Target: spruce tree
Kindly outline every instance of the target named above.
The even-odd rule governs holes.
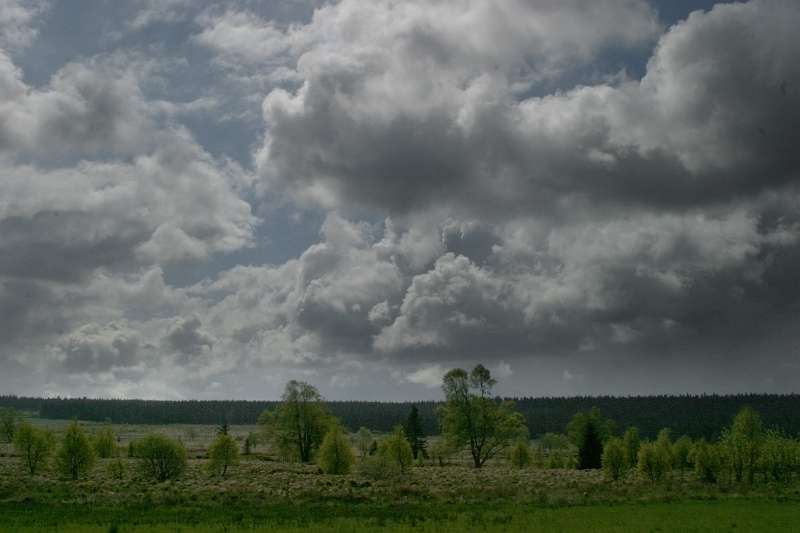
[[[586,422],[580,436],[578,454],[578,469],[601,469],[602,461],[603,446],[599,429],[597,427],[595,420],[590,418]]]
[[[411,411],[408,417],[404,428],[407,439],[411,447],[414,459],[416,459],[419,454],[422,453],[423,458],[427,458],[427,453],[426,449],[427,443],[421,424],[417,407],[416,405],[412,405]]]

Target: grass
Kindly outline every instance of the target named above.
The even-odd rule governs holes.
[[[393,532],[455,532],[474,531],[497,532],[583,532],[604,533],[681,531],[686,533],[706,531],[796,532],[800,511],[796,505],[766,501],[739,502],[729,501],[606,505],[552,508],[529,505],[492,504],[480,506],[452,504],[443,506],[430,504],[393,506],[369,504],[365,505],[274,504],[258,508],[200,507],[168,507],[153,509],[141,507],[118,509],[107,507],[23,505],[0,504],[4,532],[50,531],[80,532],[176,532],[180,531],[215,532],[262,531],[285,532],[317,531],[346,532],[378,531]]]
[[[690,475],[674,476],[670,482],[654,484],[633,475],[620,482],[608,482],[599,471],[514,469],[500,460],[478,471],[458,461],[449,467],[427,466],[413,468],[410,475],[395,481],[372,481],[356,473],[345,476],[323,475],[316,466],[279,463],[263,449],[245,458],[226,478],[210,477],[204,468],[205,449],[215,433],[213,426],[114,426],[123,444],[155,429],[190,442],[190,459],[187,472],[177,480],[157,484],[139,475],[136,460],[123,458],[126,474],[122,480],[114,479],[107,470],[111,460],[100,460],[87,479],[77,482],[62,480],[49,468],[33,478],[26,475],[9,445],[0,445],[0,531],[314,531],[358,532],[363,531],[590,531],[594,533],[640,531],[795,531],[800,520],[800,484],[760,484],[749,486],[707,485],[694,481]],[[59,433],[67,424],[62,421],[34,420]],[[243,426],[231,428],[234,435],[244,435],[255,428]],[[90,432],[98,425],[86,424]]]

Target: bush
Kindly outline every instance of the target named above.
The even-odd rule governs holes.
[[[74,481],[82,477],[86,476],[94,463],[95,457],[94,450],[86,433],[82,427],[74,420],[68,428],[64,435],[56,457],[58,469],[61,475]]]
[[[13,442],[17,421],[17,416],[16,411],[12,408],[0,408],[0,440],[9,443]]]
[[[113,479],[120,480],[124,479],[127,470],[126,465],[120,457],[116,457],[114,460],[109,463],[107,468],[109,477]]]
[[[450,459],[455,452],[452,445],[445,438],[437,438],[429,448],[429,455],[432,460],[441,467],[442,467],[449,463]]]
[[[385,456],[389,462],[395,464],[401,473],[407,473],[413,464],[413,455],[411,447],[406,438],[402,426],[396,426],[392,434],[379,444],[378,455]]]
[[[109,426],[104,426],[98,430],[94,437],[94,450],[97,456],[101,458],[109,458],[116,455],[116,445],[115,436],[111,427]]]
[[[704,440],[700,440],[694,444],[691,454],[691,460],[694,465],[694,469],[697,479],[703,482],[710,483],[716,482],[719,476],[721,466],[721,457],[717,446],[710,444]]]
[[[366,457],[361,462],[359,466],[359,473],[363,476],[376,481],[392,479],[400,476],[402,472],[397,464],[393,462],[385,455],[377,453]]]
[[[672,446],[673,464],[674,468],[682,472],[692,466],[691,459],[691,453],[693,445],[691,438],[685,435],[677,440]]]
[[[54,446],[54,439],[52,433],[42,429],[36,428],[27,422],[21,422],[14,432],[14,445],[16,453],[18,454],[26,469],[31,476],[35,475],[48,458]]]
[[[234,438],[227,433],[220,432],[215,440],[209,448],[209,462],[207,466],[209,472],[213,475],[218,475],[224,477],[230,467],[238,465],[239,461],[239,450],[238,445]]]
[[[183,472],[186,466],[186,450],[181,442],[173,440],[163,434],[153,433],[146,436],[136,444],[136,456],[140,459],[142,469],[145,475],[160,482],[176,478]]]
[[[250,455],[253,449],[258,445],[259,440],[257,434],[253,432],[249,432],[244,441],[244,455]]]
[[[638,429],[635,427],[629,427],[625,433],[623,439],[626,455],[626,466],[628,469],[632,469],[636,468],[638,460],[638,454],[640,446],[640,438]]]
[[[615,481],[620,479],[625,471],[626,467],[626,449],[622,439],[615,437],[611,437],[606,443],[604,447],[602,459],[602,466],[605,473],[608,478]]]
[[[523,468],[531,464],[531,454],[529,445],[527,440],[520,440],[512,447],[510,454],[510,461],[512,465],[518,468]]]
[[[326,434],[319,449],[319,465],[323,472],[327,474],[340,475],[349,474],[355,459],[350,442],[342,430],[338,425],[334,425]]]
[[[643,443],[639,450],[637,467],[640,473],[644,475],[651,481],[656,482],[663,480],[670,468],[671,464],[671,455],[666,453],[663,444],[653,443]]]
[[[797,469],[800,450],[799,451],[797,442],[784,436],[780,432],[774,431],[768,431],[762,445],[761,454],[760,468],[768,478],[778,482],[786,482],[791,478],[792,472]]]

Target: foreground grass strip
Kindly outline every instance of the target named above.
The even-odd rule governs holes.
[[[168,507],[119,509],[78,505],[0,504],[0,530],[11,532],[54,531],[79,532],[167,532],[186,531],[213,532],[264,531],[287,532],[316,531],[347,532],[377,531],[396,532],[484,531],[489,532],[590,532],[594,533],[742,531],[755,532],[795,532],[800,521],[800,508],[793,502],[730,500],[729,501],[609,505],[552,508],[501,504],[478,507],[454,505],[413,505],[409,506],[290,504],[269,505],[259,509],[211,507]]]

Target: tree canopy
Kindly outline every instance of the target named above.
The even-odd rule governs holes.
[[[451,370],[444,375],[442,387],[446,401],[439,411],[443,437],[458,447],[468,446],[475,468],[480,468],[490,459],[508,447],[512,441],[527,433],[522,415],[514,410],[512,402],[492,398],[491,391],[496,382],[491,376],[490,371],[479,364],[469,373],[459,368]]]

